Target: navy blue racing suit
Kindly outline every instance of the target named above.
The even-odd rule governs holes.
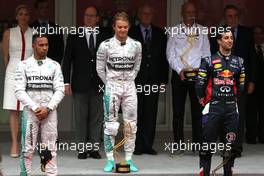
[[[243,63],[243,59],[234,55],[224,56],[219,52],[209,57],[203,58],[199,70],[196,85],[196,90],[199,101],[204,107],[202,121],[203,127],[202,138],[202,142],[207,144],[216,143],[218,137],[221,136],[225,144],[229,144],[230,147],[225,149],[223,156],[223,160],[229,158],[228,162],[224,166],[224,176],[231,176],[236,154],[236,149],[235,145],[239,121],[239,117],[237,105],[237,99],[244,86],[245,76]],[[209,176],[211,164],[212,150],[208,149],[207,150],[201,149],[200,152],[200,176]]]

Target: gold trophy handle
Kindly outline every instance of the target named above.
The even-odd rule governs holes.
[[[126,134],[124,131],[123,135],[124,133],[124,138],[115,145],[114,144],[113,150],[115,159],[116,157],[119,162],[120,160],[120,165],[122,166],[126,166],[126,162],[117,151],[117,149],[121,147],[121,146],[125,144],[129,137],[129,134],[133,133],[132,132],[132,128],[130,124],[131,123],[127,123],[124,125],[124,129],[128,128],[129,129],[129,133]],[[121,171],[121,168],[119,168],[119,171]]]
[[[228,162],[230,158],[228,158],[226,159],[219,164],[216,168],[212,170],[212,174],[213,176],[217,176],[216,172],[220,169]]]
[[[183,64],[186,68],[191,68],[191,66],[187,63],[186,58],[185,56],[190,52],[194,45],[195,37],[195,36],[190,35],[189,37],[188,35],[187,41],[189,44],[188,48],[186,49],[185,50],[180,56],[180,59]]]

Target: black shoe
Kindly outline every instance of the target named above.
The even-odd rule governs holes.
[[[144,154],[140,151],[136,150],[132,153],[135,155],[141,155]]]
[[[93,151],[89,153],[89,157],[96,159],[101,159],[102,158],[99,152],[97,151]]]
[[[258,143],[260,144],[264,144],[264,139],[262,138],[258,138]]]
[[[242,156],[242,152],[237,152],[236,154],[236,158],[241,158]]]
[[[178,150],[171,152],[170,156],[173,157],[180,157],[184,156],[184,151],[182,150]]]
[[[78,153],[78,159],[87,159],[87,152],[81,152],[83,153]]]
[[[151,149],[146,151],[143,153],[153,155],[157,155],[157,152],[153,149]]]
[[[199,151],[197,150],[192,150],[192,155],[197,155],[198,156],[199,155]]]

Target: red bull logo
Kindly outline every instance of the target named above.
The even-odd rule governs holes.
[[[227,79],[221,80],[218,78],[214,78],[214,84],[217,85],[234,85],[234,81],[230,79]]]
[[[233,73],[231,71],[227,70],[222,70],[224,71],[220,72],[218,76],[226,78],[229,78],[233,76]]]

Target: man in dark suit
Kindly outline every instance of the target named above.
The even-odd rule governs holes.
[[[73,93],[74,107],[74,114],[76,123],[76,142],[83,143],[90,142],[94,146],[100,144],[101,134],[103,119],[103,96],[102,92],[103,84],[96,71],[96,52],[100,43],[111,36],[111,33],[98,27],[97,24],[99,20],[98,11],[96,7],[90,6],[86,8],[84,15],[84,27],[82,27],[84,34],[68,35],[63,64],[63,71],[65,86],[65,92],[67,96]],[[78,158],[81,159],[86,159],[88,153],[93,158],[101,158],[97,148],[90,151],[79,151]]]
[[[254,29],[255,48],[257,56],[256,59],[257,70],[256,83],[255,90],[252,95],[249,96],[249,101],[248,106],[249,110],[247,114],[246,125],[246,137],[247,143],[252,144],[256,144],[258,138],[258,142],[263,144],[264,142],[264,95],[263,91],[264,87],[263,79],[264,77],[264,73],[262,70],[264,67],[264,54],[263,56],[264,50],[264,30],[263,26],[256,26]]]
[[[244,62],[246,77],[245,87],[244,91],[240,96],[238,104],[240,117],[239,132],[238,131],[237,141],[238,141],[237,145],[239,152],[238,157],[240,157],[243,150],[243,145],[242,147],[244,135],[244,123],[245,119],[251,117],[246,117],[246,114],[248,95],[253,93],[255,85],[255,78],[256,80],[255,69],[256,64],[255,61],[255,56],[256,58],[254,47],[253,31],[251,29],[241,25],[239,25],[240,14],[240,10],[236,6],[232,5],[227,5],[224,9],[224,21],[225,27],[230,27],[233,34],[234,42],[232,52],[233,55],[238,56],[243,58]],[[211,41],[211,50],[212,54],[217,52],[218,45],[214,37]]]
[[[168,64],[166,58],[166,35],[162,29],[152,25],[153,14],[153,10],[149,5],[145,5],[139,8],[138,16],[141,24],[130,29],[129,36],[141,42],[142,46],[142,60],[140,70],[136,78],[136,83],[138,87],[150,86],[151,88],[156,87],[160,88],[165,89],[165,85],[168,81]],[[144,92],[138,92],[138,127],[136,141],[136,145],[134,154],[139,155],[143,153],[155,155],[158,153],[152,148],[155,136],[157,113],[158,107],[159,91],[151,91],[150,93]]]
[[[35,4],[35,7],[37,11],[38,16],[38,20],[34,21],[30,26],[31,27],[38,31],[40,30],[45,33],[44,28],[46,28],[46,33],[48,36],[49,46],[49,50],[47,54],[48,57],[56,61],[61,64],[62,58],[63,58],[64,46],[63,34],[61,30],[59,30],[59,26],[55,24],[48,19],[48,14],[50,13],[49,9],[49,5],[47,0],[37,0]],[[56,32],[57,30],[57,34]]]

